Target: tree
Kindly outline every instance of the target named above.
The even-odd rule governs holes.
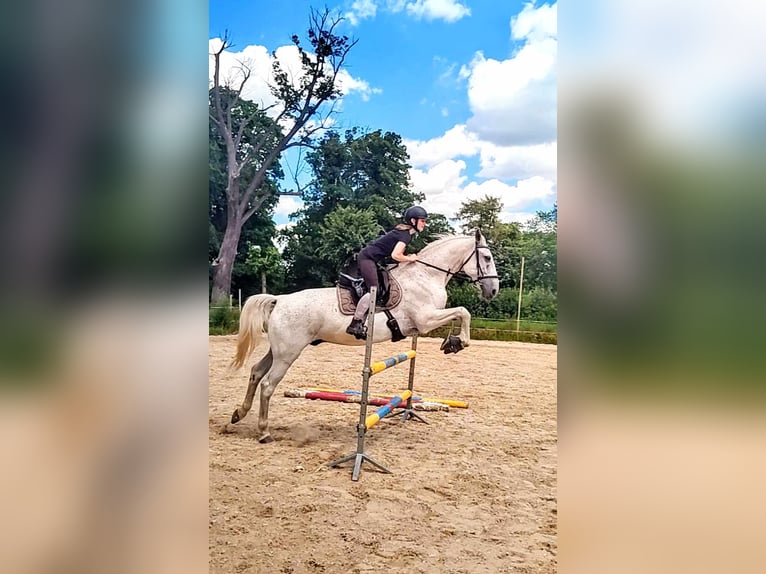
[[[247,270],[256,275],[260,276],[261,284],[261,293],[267,293],[267,277],[279,271],[283,266],[281,255],[273,245],[263,248],[259,245],[248,245],[247,257],[244,264]]]
[[[521,237],[515,243],[511,259],[514,278],[517,282],[520,275],[521,257],[525,257],[524,274],[524,289],[538,287],[546,289],[554,293],[557,293],[557,238],[556,233],[532,231],[523,233]]]
[[[211,286],[218,267],[222,241],[227,227],[227,202],[226,198],[227,174],[226,144],[215,123],[211,121],[209,129],[209,253]],[[276,230],[271,214],[277,201],[276,193],[266,198],[257,211],[243,224],[237,246],[234,265],[232,270],[230,290],[234,293],[238,287],[247,293],[257,292],[261,273],[254,274],[252,268],[243,263],[251,246],[259,246],[264,249],[270,248]],[[261,130],[274,122],[264,114],[257,114],[257,105],[244,99],[240,104],[231,110],[233,125],[238,126],[252,116],[258,120],[243,130],[243,136],[240,144],[244,151],[254,145]],[[277,182],[283,175],[280,163],[274,163],[268,172],[265,185],[277,190]],[[232,97],[231,92],[222,87],[223,97]],[[252,165],[245,168],[251,171]]]
[[[536,217],[523,226],[523,232],[516,244],[514,261],[520,265],[521,256],[525,256],[525,267],[524,286],[538,287],[557,293],[557,203],[553,207],[550,211],[538,211]]]
[[[518,227],[514,224],[505,223],[500,220],[500,216],[503,206],[499,198],[486,195],[480,200],[471,200],[461,203],[461,207],[455,215],[454,221],[463,221],[461,228],[465,234],[474,228],[480,228],[490,244],[500,244],[519,235]]]
[[[320,226],[320,245],[317,253],[327,262],[334,267],[337,273],[352,252],[360,250],[369,241],[375,237],[381,230],[381,226],[377,223],[373,212],[369,209],[363,210],[351,206],[347,207],[340,206],[328,215]]]
[[[221,54],[232,45],[226,36],[214,55],[214,74],[211,92],[210,118],[224,142],[226,153],[226,224],[214,273],[211,297],[213,302],[228,302],[235,257],[243,226],[269,197],[273,198],[277,193],[276,187],[268,182],[268,174],[287,148],[299,146],[309,146],[313,135],[324,126],[324,121],[333,111],[333,107],[322,114],[323,104],[334,102],[341,95],[336,80],[349,52],[356,42],[335,34],[334,30],[341,20],[330,18],[328,10],[318,13],[312,10],[307,34],[313,51],[309,54],[301,46],[297,35],[292,35],[292,42],[298,48],[303,75],[294,83],[274,57],[273,64],[274,85],[270,87],[277,101],[273,107],[263,109],[256,105],[247,115],[241,114],[238,122],[236,111],[245,105],[241,93],[253,71],[244,66],[241,81],[237,87],[221,85]],[[249,131],[251,142],[245,143],[245,135]],[[317,122],[313,122],[318,116],[324,116]]]
[[[329,131],[307,158],[314,175],[311,183],[302,196],[304,207],[298,214],[296,225],[286,233],[287,243],[284,252],[293,289],[331,285],[336,279],[341,251],[349,254],[355,248],[359,248],[378,233],[391,228],[399,221],[404,210],[424,197],[409,190],[408,161],[407,150],[398,134],[378,131],[365,133],[353,128],[342,134]],[[367,238],[368,216],[375,226],[375,232]]]
[[[540,211],[536,212],[536,217],[528,222],[525,226],[525,230],[536,232],[549,233],[557,233],[557,205],[555,202],[553,208],[549,211]]]
[[[499,198],[484,195],[482,199],[463,202],[454,219],[464,221],[461,225],[463,232],[467,232],[475,227],[481,229],[493,254],[500,281],[501,287],[511,287],[517,284],[518,276],[513,272],[516,261],[514,254],[514,243],[520,236],[520,230],[516,224],[501,222],[500,215],[503,205]]]
[[[315,220],[321,219],[339,205],[353,205],[359,208],[372,210],[378,223],[385,228],[393,226],[406,208],[414,202],[422,199],[422,195],[414,194],[409,190],[408,155],[400,134],[378,130],[367,133],[357,129],[346,130],[343,138],[336,132],[329,132],[322,140],[318,148],[309,154],[308,161],[315,175],[312,185],[303,193],[303,200],[306,206],[305,214]]]

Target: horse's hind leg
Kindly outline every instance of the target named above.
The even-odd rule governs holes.
[[[268,418],[269,402],[271,397],[277,386],[300,353],[288,359],[284,358],[279,358],[275,359],[271,368],[264,378],[261,384],[260,405],[258,425],[259,433],[259,442],[264,443],[272,442],[274,440],[268,429]]]
[[[273,355],[270,348],[267,353],[257,364],[252,367],[248,387],[244,401],[242,405],[236,409],[232,415],[231,420],[232,424],[236,423],[245,417],[251,408],[254,396],[259,383],[261,379],[269,370],[272,366],[273,360]]]

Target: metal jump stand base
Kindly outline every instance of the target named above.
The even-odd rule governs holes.
[[[364,438],[367,431],[366,420],[367,404],[369,388],[369,379],[371,375],[370,365],[374,324],[376,293],[376,288],[372,287],[370,291],[370,299],[371,303],[367,321],[367,327],[368,337],[366,342],[365,365],[363,372],[362,397],[360,405],[360,416],[357,428],[357,447],[356,451],[339,459],[325,464],[329,469],[353,460],[354,464],[352,474],[352,481],[358,481],[363,462],[367,462],[386,474],[393,474],[390,470],[364,453]],[[412,418],[428,424],[426,420],[416,413],[412,408],[411,398],[407,398],[406,406],[398,407],[403,409],[402,422]],[[414,365],[415,357],[410,362],[409,389],[412,392],[414,377]],[[416,351],[417,343],[417,335],[413,335],[412,349]],[[394,411],[388,415],[394,415]]]
[[[414,409],[410,408],[405,408],[401,414],[402,418],[401,417],[402,422],[406,422],[408,419],[412,418],[417,420],[425,424],[428,424],[427,420],[420,416]]]
[[[358,480],[363,462],[368,462],[386,474],[393,474],[389,469],[376,461],[370,456],[363,452],[363,446],[357,448],[357,451],[332,462],[326,464],[327,467],[337,467],[344,463],[352,460],[354,461],[354,465],[352,473],[352,481],[358,481]],[[362,433],[362,438],[367,428],[357,431]],[[363,438],[358,439],[363,443]]]

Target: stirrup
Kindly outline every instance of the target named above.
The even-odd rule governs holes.
[[[354,336],[357,340],[362,340],[366,339],[367,335],[367,329],[362,320],[353,319],[350,325],[346,328],[346,333]]]

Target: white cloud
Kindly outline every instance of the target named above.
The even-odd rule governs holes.
[[[404,140],[413,167],[430,167],[449,159],[479,155],[481,170],[477,175],[484,178],[519,179],[540,175],[552,180],[556,180],[557,158],[557,142],[551,142],[529,146],[499,146],[489,142],[481,141],[478,135],[468,130],[465,125],[460,124],[453,127],[442,136],[426,141]]]
[[[414,191],[425,194],[424,208],[452,218],[463,202],[491,196],[499,198],[503,206],[501,217],[504,221],[524,222],[534,217],[539,209],[550,209],[556,200],[557,159],[556,124],[556,59],[557,55],[556,4],[537,7],[528,3],[521,12],[511,19],[511,37],[523,42],[520,48],[507,60],[488,59],[480,52],[476,53],[471,63],[460,68],[457,78],[468,80],[467,91],[472,116],[467,123],[455,125],[441,136],[425,141],[405,140],[411,163],[410,177]],[[477,157],[480,168],[477,174],[465,173],[468,164],[460,158]]]
[[[369,101],[371,94],[381,94],[383,89],[370,87],[369,83],[361,79],[352,77],[345,69],[341,69],[337,77],[338,85],[341,90],[344,94],[355,92],[358,92],[363,101]]]
[[[531,2],[526,4],[523,10],[511,20],[512,38],[516,40],[526,38],[533,41],[539,41],[549,37],[557,37],[557,4],[549,5],[543,5],[537,8]]]
[[[426,141],[405,140],[404,142],[408,150],[411,165],[419,167],[430,167],[449,159],[462,156],[467,157],[475,155],[479,150],[479,142],[475,135],[467,131],[465,125],[457,125],[446,132],[443,136]]]
[[[417,193],[424,193],[426,198],[422,204],[425,209],[432,212],[444,214],[448,218],[453,216],[455,211],[459,206],[462,187],[467,178],[462,173],[466,166],[465,162],[458,160],[445,160],[425,170],[414,168],[410,169],[410,179],[413,191]]]
[[[351,10],[343,15],[352,26],[357,26],[360,22],[362,20],[369,18],[374,18],[377,12],[377,4],[372,0],[357,0],[352,3]]]
[[[250,45],[245,47],[241,52],[225,51],[220,56],[220,83],[226,85],[239,85],[243,78],[243,70],[250,69],[251,76],[243,89],[242,96],[246,99],[259,103],[265,106],[269,105],[275,101],[268,87],[268,82],[272,81],[272,61],[268,50],[263,46]],[[221,39],[215,38],[209,40],[209,80],[212,86],[214,71],[214,59],[212,55],[220,49]]]
[[[405,10],[411,16],[417,19],[434,20],[442,20],[451,23],[471,14],[470,9],[456,0],[417,0],[408,2],[407,0],[355,0],[351,5],[350,10],[343,15],[353,27],[360,24],[362,20],[375,17],[379,8],[391,13],[398,13]]]
[[[467,168],[465,162],[458,160],[445,160],[425,170],[414,168],[410,170],[410,178],[414,192],[423,193],[426,198],[422,204],[427,210],[437,213],[441,213],[451,219],[460,208],[461,203],[470,200],[478,200],[487,196],[498,197],[503,205],[502,218],[508,221],[519,221],[511,218],[520,213],[534,213],[540,206],[549,207],[553,205],[556,195],[556,186],[554,181],[540,176],[533,176],[519,181],[512,185],[495,178],[480,182],[471,181],[466,184],[467,178],[462,172]]]
[[[556,24],[557,4],[535,7],[528,3],[522,12],[511,20],[512,38],[524,40],[524,45],[510,58],[503,61],[487,58],[479,51],[467,69],[461,69],[461,76],[468,75],[468,90],[469,104],[473,115],[467,122],[468,127],[482,138],[499,145],[527,145],[553,141],[556,137],[556,69],[557,49]]]
[[[557,168],[557,142],[551,142],[542,144],[527,146],[499,146],[489,143],[481,143],[480,148],[480,157],[481,171],[477,174],[481,177],[494,177],[504,179],[521,179],[539,175],[551,180],[556,180]]]
[[[303,207],[303,202],[298,197],[292,196],[283,196],[285,195],[279,197],[279,201],[275,207],[274,214],[275,219],[287,219],[291,213],[292,213]]]
[[[468,199],[477,200],[487,196],[498,197],[503,205],[503,212],[510,212],[522,210],[531,205],[554,203],[552,200],[555,196],[555,183],[540,176],[534,176],[528,179],[520,180],[514,185],[510,185],[497,179],[491,179],[480,183],[472,182],[465,187],[462,201]]]
[[[442,19],[447,22],[451,23],[471,14],[470,9],[454,0],[417,0],[406,4],[406,9],[408,13],[419,19],[433,20]]]

